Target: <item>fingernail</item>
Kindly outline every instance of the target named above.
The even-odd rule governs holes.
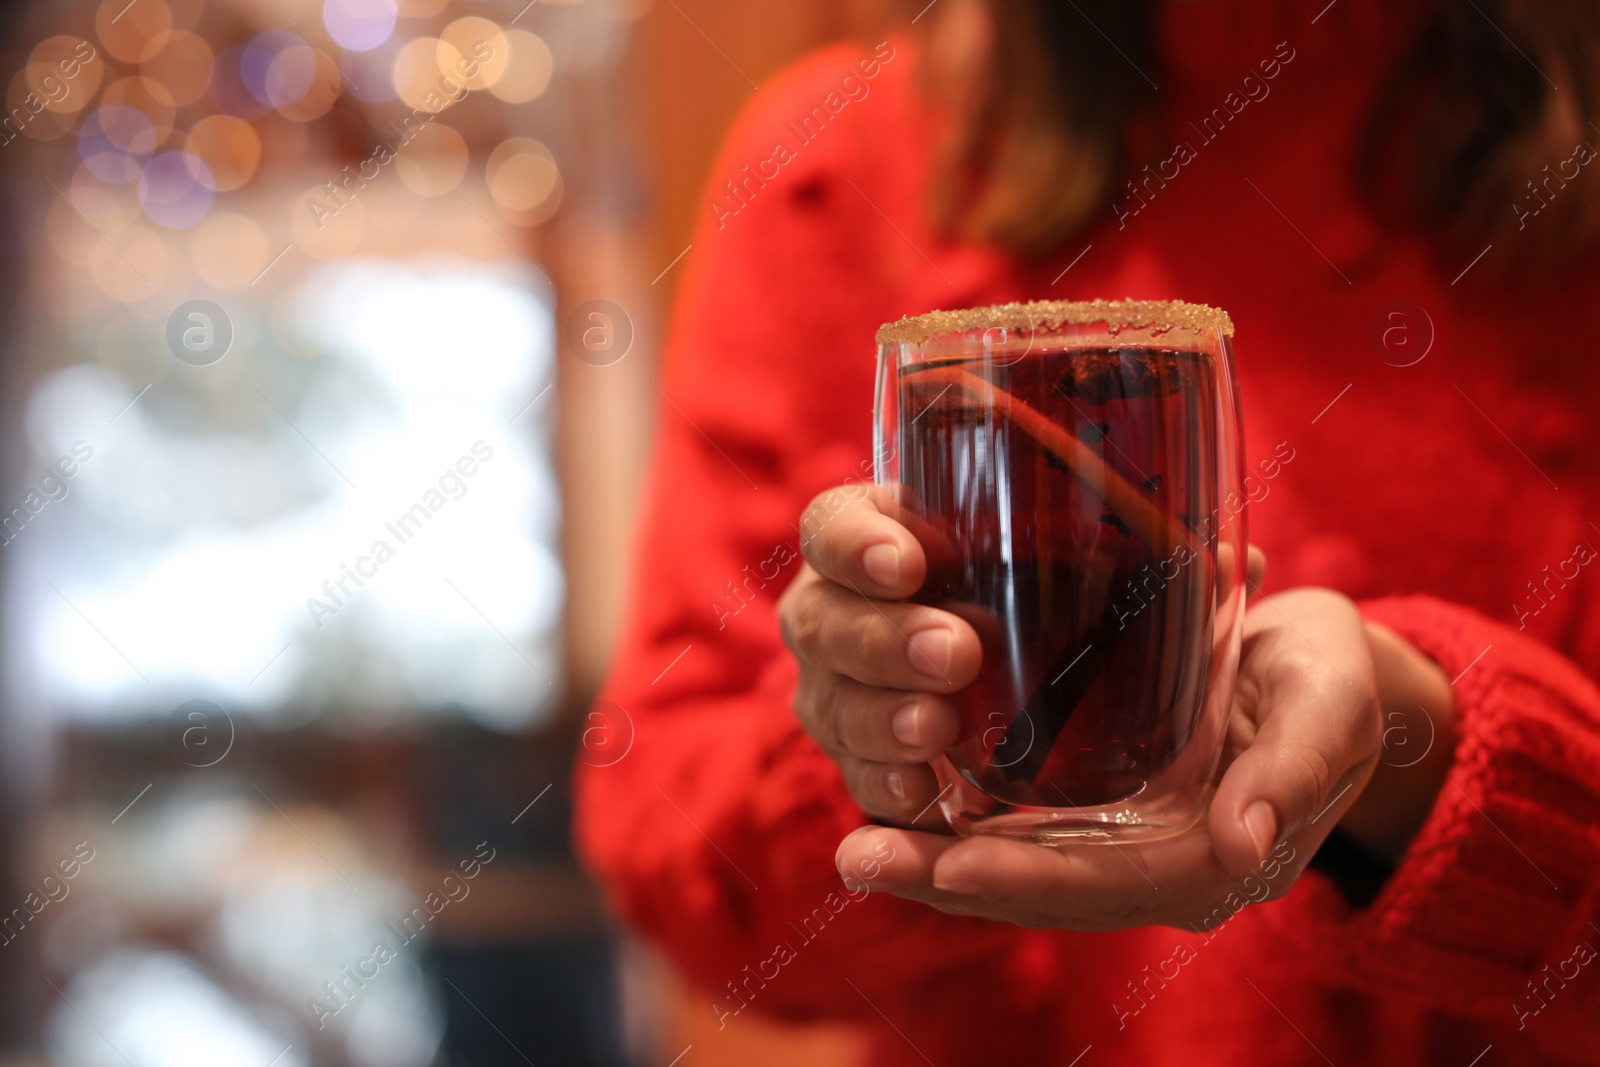
[[[862,558],[862,568],[867,577],[881,587],[893,587],[898,583],[900,551],[896,546],[889,544],[878,544],[865,549]]]
[[[975,883],[960,881],[946,883],[934,879],[934,888],[942,892],[963,896],[982,896],[986,893],[983,887]]]
[[[902,772],[898,770],[892,770],[886,773],[886,785],[890,793],[897,799],[903,801],[908,799]]]
[[[910,637],[910,651],[908,658],[914,668],[925,675],[947,681],[946,672],[951,657],[952,637],[950,631],[941,628],[920,632]]]
[[[904,707],[895,713],[892,719],[892,730],[895,737],[903,744],[914,747],[918,745],[920,735],[918,717],[918,705],[914,703]]]
[[[1276,834],[1276,818],[1270,803],[1264,800],[1260,800],[1251,805],[1244,813],[1243,823],[1256,849],[1259,861],[1264,861],[1272,848]]]

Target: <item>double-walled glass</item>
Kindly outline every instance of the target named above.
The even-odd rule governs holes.
[[[1217,309],[1177,302],[1095,301],[1018,304],[913,317],[880,329],[875,441],[877,480],[894,494],[928,558],[928,575],[917,599],[963,616],[982,639],[983,667],[977,680],[953,696],[963,720],[962,738],[936,764],[944,816],[959,833],[998,833],[1041,841],[1150,839],[1186,830],[1204,813],[1222,747],[1240,649],[1246,546],[1240,431],[1228,316]]]

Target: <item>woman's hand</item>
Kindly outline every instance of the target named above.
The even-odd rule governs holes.
[[[1105,930],[1159,924],[1197,928],[1237,911],[1244,901],[1274,899],[1288,890],[1325,838],[1355,804],[1380,760],[1384,734],[1377,675],[1366,626],[1348,598],[1324,590],[1297,590],[1255,604],[1247,614],[1242,656],[1220,779],[1206,819],[1184,834],[1151,843],[1048,848],[998,837],[951,838],[879,827],[862,828],[845,839],[836,858],[846,870],[886,841],[898,857],[874,885],[956,914],[974,915],[1037,927]]]
[[[902,602],[921,586],[928,565],[919,540],[895,517],[899,512],[888,495],[874,486],[827,491],[815,499],[803,517],[800,547],[807,561],[778,603],[782,635],[801,666],[794,708],[805,729],[840,766],[851,794],[865,811],[882,820],[907,826],[924,812],[923,825],[943,828],[941,815],[928,811],[939,790],[928,762],[954,744],[961,728],[958,714],[945,696],[975,679],[982,659],[979,638],[967,621],[936,608]]]
[[[801,665],[795,705],[801,723],[840,766],[854,799],[881,823],[939,831],[922,833],[882,826],[867,826],[847,837],[836,854],[840,870],[852,870],[887,842],[899,857],[874,885],[951,912],[1001,919],[1025,925],[1101,930],[1152,924],[1198,925],[1233,898],[1268,900],[1286,892],[1336,824],[1382,855],[1397,856],[1430,809],[1453,752],[1451,692],[1438,667],[1392,633],[1364,624],[1352,601],[1328,590],[1296,590],[1254,604],[1247,613],[1238,680],[1217,788],[1205,820],[1183,834],[1151,843],[1048,848],[998,837],[951,838],[931,808],[939,789],[928,763],[958,738],[961,720],[947,697],[976,678],[983,654],[978,636],[966,619],[938,608],[904,602],[922,583],[929,561],[908,517],[882,489],[866,486],[821,494],[807,510],[800,543],[807,562],[778,603],[783,637]],[[1395,709],[1421,709],[1430,723],[1406,732],[1434,739],[1427,758],[1379,760]],[[1249,582],[1259,583],[1263,559],[1252,551]]]

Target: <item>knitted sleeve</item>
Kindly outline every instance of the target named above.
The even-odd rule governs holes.
[[[1429,818],[1371,907],[1356,910],[1327,892],[1312,905],[1314,935],[1358,984],[1392,995],[1416,995],[1445,1013],[1511,1026],[1556,1062],[1593,1063],[1600,1040],[1600,744],[1600,695],[1591,679],[1554,650],[1474,612],[1427,596],[1370,601],[1362,605],[1364,615],[1398,632],[1439,663],[1454,681],[1460,734],[1454,765]]]

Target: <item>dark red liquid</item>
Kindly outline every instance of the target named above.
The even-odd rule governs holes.
[[[984,663],[979,679],[954,697],[963,717],[963,738],[949,754],[959,771],[986,794],[1015,805],[1100,806],[1131,796],[1177,757],[1190,737],[1204,694],[1213,639],[1217,439],[1211,360],[1206,354],[1170,349],[1100,348],[1028,354],[1007,367],[977,359],[911,365],[900,374],[898,453],[905,500],[928,524],[918,532],[930,559],[929,576],[918,599],[958,613],[971,622],[983,641]],[[1126,485],[1115,506],[1106,499],[1107,468]]]

